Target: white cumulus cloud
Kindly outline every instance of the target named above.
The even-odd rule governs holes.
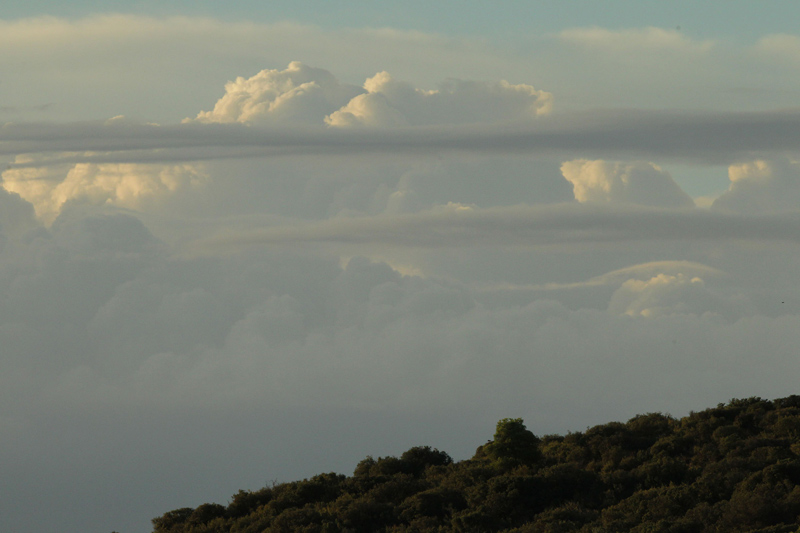
[[[549,112],[552,107],[552,95],[526,84],[511,84],[504,80],[493,83],[463,80],[446,80],[437,90],[425,90],[413,87],[410,83],[396,80],[387,72],[383,71],[366,80],[362,88],[340,83],[331,72],[294,61],[284,70],[264,70],[249,78],[239,77],[225,86],[225,95],[219,99],[212,110],[200,112],[194,120],[207,123],[286,124],[327,124],[331,126],[406,126],[504,122],[528,119]]]
[[[10,168],[2,173],[2,185],[5,190],[18,195],[33,205],[38,218],[47,224],[52,223],[67,202],[83,202],[93,205],[110,205],[133,209],[138,209],[151,202],[186,188],[196,186],[205,181],[206,175],[201,164],[179,164],[165,165],[153,164],[79,163],[67,168],[60,166]],[[19,156],[17,160],[27,160],[29,156]]]
[[[292,61],[285,70],[270,69],[264,70],[249,78],[239,77],[225,86],[225,95],[217,101],[212,111],[203,111],[198,114],[195,120],[208,123],[218,122],[223,123],[238,122],[243,123],[295,123],[318,124],[327,115],[346,103],[362,90],[354,86],[342,84],[327,70],[310,67],[298,61]]]
[[[562,163],[561,169],[562,174],[573,186],[575,199],[582,203],[595,202],[628,203],[655,206],[672,207],[693,206],[694,202],[675,182],[669,173],[652,163],[639,161],[630,163],[595,160],[578,159]]]
[[[728,190],[713,202],[712,206],[746,213],[756,213],[790,211],[797,211],[800,205],[800,163],[786,158],[769,160],[758,160],[731,165],[728,172],[731,183]]]
[[[357,125],[374,126],[456,124],[524,120],[549,112],[552,107],[552,94],[539,90],[528,84],[511,84],[504,80],[492,83],[461,80],[447,80],[436,90],[425,90],[414,88],[411,84],[396,80],[385,70],[366,80],[364,87],[366,93],[354,97],[348,104],[326,118],[326,123],[332,126],[350,126]]]

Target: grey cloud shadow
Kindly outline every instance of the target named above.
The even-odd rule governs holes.
[[[94,122],[61,124],[39,123],[18,124],[8,123],[0,129],[0,154],[74,152],[70,154],[49,156],[37,161],[12,163],[11,168],[83,162],[163,162],[285,155],[471,152],[493,154],[522,154],[579,157],[671,159],[709,164],[723,164],[761,154],[795,151],[800,144],[800,109],[763,112],[711,113],[675,111],[606,110],[578,113],[556,114],[526,123],[401,128],[251,127],[239,124],[177,124],[160,126],[147,124]],[[82,156],[79,152],[102,152]]]
[[[281,225],[252,231],[216,235],[194,243],[195,250],[266,245],[295,245],[311,243],[397,247],[438,248],[484,246],[537,246],[609,242],[675,240],[696,241],[763,241],[800,243],[800,213],[784,213],[765,215],[745,215],[719,210],[646,208],[638,206],[613,206],[566,204],[553,204],[541,206],[522,205],[481,209],[437,209],[407,215],[341,218],[315,223]]]

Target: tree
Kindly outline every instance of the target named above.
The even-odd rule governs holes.
[[[537,462],[540,457],[539,445],[540,441],[532,432],[527,429],[521,418],[503,418],[497,424],[494,439],[481,447],[476,455],[478,457],[482,455],[491,460],[503,468],[511,468],[521,465],[531,465]]]

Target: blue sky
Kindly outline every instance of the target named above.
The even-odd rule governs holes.
[[[683,32],[695,38],[719,37],[737,42],[749,42],[767,33],[793,33],[796,29],[796,21],[800,19],[800,5],[790,0],[770,0],[763,2],[740,0],[645,2],[634,0],[584,1],[517,1],[489,2],[474,0],[459,1],[443,0],[432,2],[413,0],[392,3],[348,0],[339,2],[313,1],[242,1],[221,3],[213,0],[156,1],[96,0],[57,1],[31,0],[4,6],[3,15],[5,19],[47,15],[55,16],[80,17],[88,14],[117,12],[159,16],[178,15],[208,16],[230,20],[249,20],[263,22],[286,20],[318,25],[327,28],[356,27],[392,27],[456,35],[463,34],[521,38],[527,34],[553,32],[566,28],[584,26],[599,26],[611,29],[651,26],[666,28],[680,27]]]

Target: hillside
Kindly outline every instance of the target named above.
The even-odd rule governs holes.
[[[478,532],[489,531],[550,533],[571,532],[739,532],[788,533],[800,530],[800,395],[771,401],[755,398],[737,400],[678,419],[656,413],[637,416],[625,423],[613,422],[563,436],[549,435],[539,438],[528,431],[520,418],[499,420],[494,439],[479,447],[471,459],[454,463],[447,453],[428,447],[414,447],[398,457],[367,458],[358,463],[352,476],[328,473],[304,480],[236,493],[227,506],[213,503],[170,511],[153,520],[154,533],[367,532]]]

